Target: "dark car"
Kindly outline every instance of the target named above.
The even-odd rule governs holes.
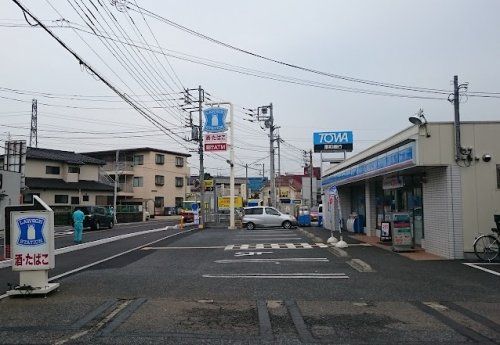
[[[110,229],[114,227],[114,217],[112,211],[108,208],[100,206],[75,206],[75,211],[79,209],[85,214],[83,225],[84,228],[89,228],[92,230],[98,230],[106,227]]]

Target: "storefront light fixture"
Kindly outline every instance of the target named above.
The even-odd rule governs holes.
[[[424,127],[426,132],[426,137],[430,137],[430,134],[427,127],[427,123],[428,123],[423,111],[423,109],[419,109],[418,113],[416,115],[412,116],[409,117],[409,120],[412,124],[417,125],[420,127]]]

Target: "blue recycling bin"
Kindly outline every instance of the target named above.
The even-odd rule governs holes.
[[[323,217],[324,216],[320,215],[318,217],[318,222],[317,226],[320,227],[324,226],[323,225]]]
[[[299,226],[311,226],[311,216],[308,214],[298,215],[298,220]]]

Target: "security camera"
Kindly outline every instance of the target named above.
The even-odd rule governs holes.
[[[482,160],[485,162],[487,162],[491,161],[492,158],[490,154],[485,154],[482,156]]]

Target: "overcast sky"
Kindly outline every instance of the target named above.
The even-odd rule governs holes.
[[[180,120],[187,116],[174,108],[157,109],[177,102],[181,94],[167,95],[157,102],[146,94],[179,92],[182,87],[194,88],[200,85],[215,99],[236,103],[236,155],[238,164],[251,163],[253,168],[261,170],[260,163],[269,169],[268,136],[257,124],[245,121],[244,109],[274,103],[275,122],[286,144],[282,144],[281,172],[301,172],[302,156],[299,149],[312,149],[312,132],[322,130],[354,130],[355,153],[409,126],[408,117],[423,108],[428,121],[452,121],[453,107],[442,94],[409,92],[354,83],[294,69],[241,53],[199,38],[147,16],[145,22],[131,0],[130,9],[120,12],[106,0],[77,0],[83,11],[89,9],[95,17],[90,17],[94,25],[109,36],[117,35],[140,43],[143,38],[151,46],[156,46],[156,38],[165,53],[177,55],[168,57],[102,39],[114,49],[114,54],[94,35],[62,26],[50,21],[65,18],[75,27],[89,30],[84,21],[70,5],[76,2],[60,0],[21,0],[24,5],[66,43],[122,91],[143,101],[178,136],[188,135]],[[156,1],[136,0],[138,5],[172,21],[224,42],[264,56],[324,72],[380,82],[437,89],[451,90],[453,75],[458,74],[460,82],[469,82],[469,91],[500,92],[500,46],[499,1],[381,1],[260,1]],[[19,8],[10,0],[1,0],[0,8],[0,140],[5,140],[9,132],[14,139],[29,139],[31,98],[38,99],[39,147],[80,151],[104,150],[147,146],[184,152],[195,144],[169,139],[88,72],[81,69],[76,60],[42,29],[28,27]],[[500,98],[469,97],[461,106],[462,120],[500,120]],[[437,99],[417,99],[343,92],[331,89],[332,85],[383,92],[441,98]],[[223,161],[228,154],[207,154],[207,167],[211,174],[228,174],[228,165]],[[235,66],[237,73],[186,61],[187,53],[190,60],[208,59]],[[268,79],[272,72],[274,79],[297,78],[329,86],[321,88]],[[141,79],[138,83],[115,57],[121,53],[127,57],[124,65]],[[199,167],[195,153],[190,160],[195,175]],[[259,77],[242,74],[250,72],[241,68],[256,70]],[[242,176],[245,169],[237,165],[237,173]],[[107,11],[119,21],[118,27]]]

